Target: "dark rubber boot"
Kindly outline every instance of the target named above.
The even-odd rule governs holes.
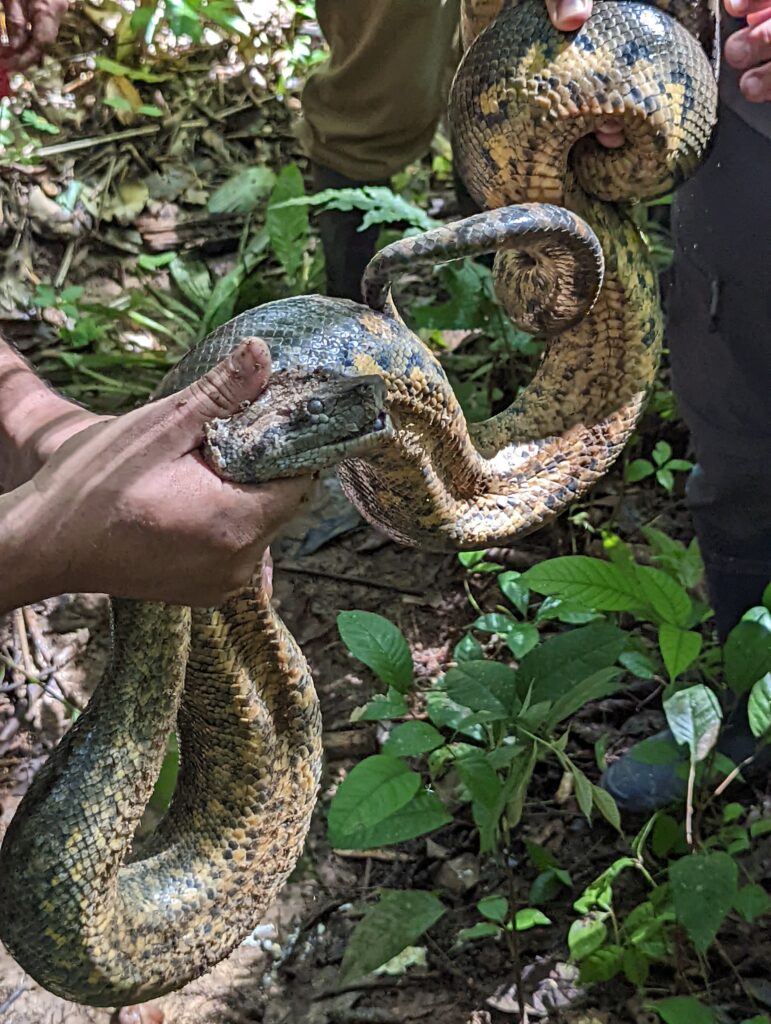
[[[364,231],[359,230],[363,220],[363,212],[356,210],[348,211],[328,210],[319,214],[318,220],[326,267],[326,294],[332,297],[347,298],[357,302],[362,302],[361,281],[364,269],[374,254],[380,226],[373,226]],[[311,167],[314,191],[319,192],[328,189],[356,188],[366,185],[387,185],[388,181],[366,182],[352,180],[329,168],[314,163]]]
[[[648,740],[634,746],[622,757],[607,768],[600,783],[614,798],[620,809],[632,813],[650,812],[685,798],[687,784],[688,750],[677,745],[671,732],[667,729]],[[728,633],[747,609],[760,603],[764,582],[762,578],[747,572],[735,573],[714,570],[707,564],[707,577],[721,643],[725,642]],[[750,778],[762,778],[771,764],[771,747],[767,746],[759,751],[758,744],[750,729],[747,712],[748,694],[741,697],[728,715],[717,742],[717,750],[737,765],[753,755],[758,754],[743,774]],[[655,743],[656,759],[665,763],[646,764]]]

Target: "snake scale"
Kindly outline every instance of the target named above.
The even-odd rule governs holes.
[[[275,370],[266,395],[230,421],[211,424],[204,453],[214,469],[226,478],[255,482],[337,464],[345,491],[369,521],[403,543],[459,550],[508,541],[539,526],[592,484],[617,457],[635,423],[656,370],[662,333],[655,273],[639,233],[624,210],[623,201],[660,195],[692,172],[704,155],[716,117],[713,17],[704,0],[669,0],[657,6],[598,0],[585,27],[566,35],[553,29],[539,0],[506,3],[478,0],[463,12],[469,46],[452,86],[451,115],[457,165],[474,198],[489,211],[393,244],[377,255],[364,276],[365,305],[316,296],[282,300],[239,315],[195,347],[166,379],[162,393],[171,393],[203,373],[246,335],[261,335],[270,345]],[[124,1005],[174,990],[222,959],[259,921],[300,855],[317,792],[321,759],[319,708],[304,657],[256,584],[212,610],[113,600],[114,643],[109,668],[92,701],[34,780],[7,833],[0,857],[1,938],[30,975],[59,995],[93,1005]],[[494,250],[497,293],[515,324],[549,339],[536,375],[501,414],[468,426],[438,362],[401,320],[389,296],[390,280],[401,268]],[[176,729],[182,749],[180,776],[170,810],[140,854],[132,854],[132,836],[158,773],[169,731]],[[591,135],[600,120],[611,115],[624,120],[626,143],[605,151]]]

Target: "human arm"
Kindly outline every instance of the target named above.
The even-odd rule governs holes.
[[[7,45],[0,47],[0,67],[8,71],[22,70],[40,60],[44,50],[55,42],[61,21],[68,7],[68,0],[4,0],[6,31],[8,38]]]
[[[12,370],[10,379],[38,426],[17,445],[16,465],[42,458],[39,440],[50,450],[32,477],[0,497],[0,611],[66,591],[107,592],[113,595],[196,605],[218,604],[225,595],[248,581],[276,530],[290,517],[306,490],[307,480],[285,480],[257,488],[223,482],[198,455],[205,422],[232,414],[262,391],[270,372],[267,348],[256,338],[244,343],[226,360],[184,391],[116,418],[95,417],[54,395],[61,405],[47,407],[55,416],[49,421],[39,410],[48,400],[24,374],[32,373],[14,356],[23,369]],[[10,436],[21,437],[19,421],[12,415],[10,426],[0,401],[0,447]],[[0,345],[0,395],[8,385],[9,348]]]

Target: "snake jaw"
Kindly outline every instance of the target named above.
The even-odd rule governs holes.
[[[386,387],[383,379],[374,374],[347,377],[324,370],[311,371],[302,376],[283,370],[274,373],[264,393],[243,411],[227,419],[216,419],[206,427],[203,454],[206,462],[222,478],[241,483],[260,483],[275,479],[305,475],[337,464],[344,459],[356,458],[385,444],[394,436],[394,427],[386,408]]]

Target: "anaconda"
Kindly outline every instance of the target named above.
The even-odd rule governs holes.
[[[268,340],[277,372],[267,395],[233,420],[210,425],[205,454],[216,471],[234,480],[259,481],[343,460],[339,471],[347,493],[370,521],[402,542],[460,549],[509,540],[543,524],[594,481],[618,454],[633,427],[656,370],[662,328],[653,268],[639,233],[616,202],[659,194],[691,172],[703,154],[716,114],[715,84],[702,46],[680,23],[647,5],[595,0],[595,13],[581,32],[562,34],[552,28],[538,0],[506,5],[470,47],[455,80],[451,106],[458,165],[474,196],[494,211],[386,247],[365,274],[366,305],[315,297],[284,300],[238,316],[193,349],[165,382],[164,394],[177,389],[212,365],[247,334]],[[114,600],[114,645],[110,665],[88,708],[37,776],[8,831],[0,857],[1,936],[21,964],[41,983],[60,995],[98,1006],[140,1001],[178,987],[224,957],[255,925],[290,871],[302,846],[317,793],[321,756],[318,705],[304,658],[256,584],[216,609],[191,609]],[[514,321],[551,336],[536,376],[501,415],[468,427],[438,362],[402,322],[388,296],[389,279],[400,267],[495,248],[498,292]],[[131,856],[132,836],[160,766],[169,730],[181,736],[182,768],[171,809],[146,848]],[[600,118],[623,117],[628,138],[621,150],[604,154],[590,137]],[[707,10],[700,0],[666,7],[691,28]]]

